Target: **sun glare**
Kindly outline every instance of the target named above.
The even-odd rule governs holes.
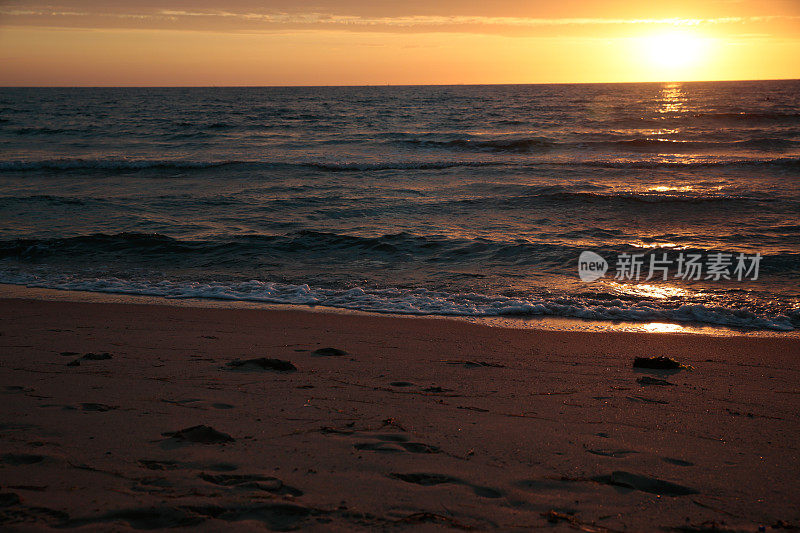
[[[673,31],[643,38],[642,49],[648,62],[654,66],[671,69],[693,67],[699,65],[707,55],[709,44],[708,39],[686,31]]]

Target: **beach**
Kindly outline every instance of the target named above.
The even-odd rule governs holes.
[[[241,530],[424,530],[749,531],[799,527],[800,342],[796,336],[769,336],[563,331],[490,327],[457,320],[314,312],[298,309],[268,310],[1,298],[0,303],[0,428],[0,525],[4,530],[121,530],[166,527],[205,532],[233,526]],[[670,357],[686,368],[663,370],[633,367],[635,357]]]

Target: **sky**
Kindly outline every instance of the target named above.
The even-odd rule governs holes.
[[[770,79],[800,79],[800,0],[664,0],[654,3],[638,0],[425,0],[278,0],[257,2],[249,0],[91,0],[63,2],[56,0],[0,1],[0,86],[215,86],[566,83]]]

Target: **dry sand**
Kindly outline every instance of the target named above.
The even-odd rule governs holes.
[[[599,333],[502,329],[443,319],[413,319],[287,311],[208,309],[129,304],[52,302],[2,298],[0,312],[0,528],[15,530],[61,528],[102,531],[170,527],[199,530],[417,530],[455,529],[629,531],[752,531],[800,525],[800,339],[611,332]],[[636,356],[668,356],[695,368],[677,371],[637,370],[631,365]],[[229,366],[232,361],[265,360]]]

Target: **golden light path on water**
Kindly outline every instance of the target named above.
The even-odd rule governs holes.
[[[649,284],[625,284],[613,283],[619,291],[636,296],[661,299],[686,296],[688,292],[687,290],[672,286],[668,286]]]
[[[656,111],[662,114],[679,112],[683,110],[684,105],[687,100],[687,96],[683,91],[680,83],[671,83],[664,86],[661,91],[661,107]]]

